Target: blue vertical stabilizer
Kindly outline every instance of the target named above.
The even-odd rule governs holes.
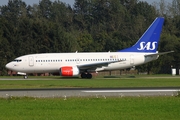
[[[160,37],[160,36],[162,29],[164,21],[164,18],[160,17],[159,17],[154,20],[154,21],[141,37],[132,47],[121,50],[118,51],[121,52],[154,52],[154,54],[157,50]]]

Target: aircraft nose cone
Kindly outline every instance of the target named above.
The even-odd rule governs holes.
[[[10,68],[12,67],[10,63],[8,63],[8,65],[7,63],[5,67],[8,69],[12,69]]]

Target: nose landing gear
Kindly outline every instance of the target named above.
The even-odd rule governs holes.
[[[26,75],[24,75],[24,79],[27,79],[29,77]]]

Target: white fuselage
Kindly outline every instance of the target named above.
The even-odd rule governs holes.
[[[58,73],[60,68],[66,66],[73,66],[77,67],[83,65],[93,64],[105,62],[110,62],[108,65],[102,66],[97,66],[95,69],[93,66],[92,70],[90,67],[88,70],[90,72],[94,72],[107,71],[123,69],[128,68],[149,62],[158,58],[158,54],[157,56],[150,57],[146,57],[143,55],[151,54],[153,53],[147,53],[127,52],[93,52],[91,53],[49,53],[35,54],[25,55],[17,58],[13,61],[7,64],[6,67],[7,68],[14,71],[26,73],[47,73],[45,72],[52,73]],[[115,61],[113,62],[110,61]]]

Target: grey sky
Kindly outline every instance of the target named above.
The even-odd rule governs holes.
[[[24,1],[29,5],[38,4],[40,0],[21,0]],[[75,0],[59,0],[61,1],[71,5],[72,7],[73,5]],[[0,6],[5,5],[7,5],[8,1],[9,0],[0,0]],[[151,4],[152,3],[155,1],[158,2],[161,0],[140,0],[142,1],[146,1]],[[171,3],[173,1],[171,0],[164,0]],[[56,0],[52,0],[50,1],[54,1]]]

